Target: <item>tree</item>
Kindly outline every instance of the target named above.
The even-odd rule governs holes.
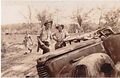
[[[117,25],[120,15],[120,13],[119,9],[116,10],[107,12],[107,14],[105,14],[105,18],[104,18],[106,21],[106,25],[109,26],[113,27]]]
[[[29,21],[28,23],[30,26],[31,28],[32,21],[31,23],[32,19],[32,15],[31,8],[32,7],[28,6],[29,13],[28,17]]]
[[[25,19],[27,20],[27,23],[29,26],[30,29],[32,25],[32,13],[30,5],[28,5],[27,8],[28,8],[28,12],[27,13],[29,14],[26,15],[21,12],[19,12],[24,18]]]
[[[118,23],[118,21],[120,17],[120,9],[113,10],[107,11],[109,12],[104,12],[103,9],[101,9],[102,15],[100,18],[100,20],[99,19],[101,27],[105,26],[109,26],[113,27],[117,25]],[[104,23],[101,21],[102,20],[104,20]],[[102,22],[103,24],[101,24]]]
[[[52,15],[53,17],[52,13],[47,12],[49,11],[44,10],[41,12],[37,13],[37,18],[40,23],[40,25],[42,28],[46,20],[52,20]]]
[[[83,22],[87,21],[89,18],[88,14],[89,15],[93,10],[94,9],[90,9],[88,12],[84,13],[82,12],[83,8],[80,8],[79,10],[78,8],[75,15],[74,13],[72,19],[79,24],[79,27],[77,28],[82,29],[83,33],[87,32],[86,31],[86,27],[88,27],[83,25],[84,23]]]

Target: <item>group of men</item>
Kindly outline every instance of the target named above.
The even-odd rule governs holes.
[[[43,54],[44,54],[50,51],[49,45],[50,47],[51,43],[51,39],[55,40],[56,41],[55,48],[56,49],[60,48],[66,45],[65,44],[63,41],[63,40],[69,36],[68,32],[64,30],[62,29],[64,29],[64,25],[58,25],[56,26],[57,32],[52,33],[51,30],[52,24],[53,26],[53,21],[46,21],[44,24],[44,25],[41,31],[39,36],[37,36],[38,44],[37,52],[39,52],[39,48],[41,48],[43,50]]]
[[[64,38],[65,40],[68,36],[69,38],[69,36],[68,32],[64,30],[64,25],[61,24],[56,26],[57,31],[53,33],[52,34],[51,28],[53,24],[53,21],[49,20],[48,20],[43,24],[45,25],[41,28],[39,36],[37,36],[38,45],[37,50],[38,53],[40,48],[41,49],[43,50],[43,54],[48,53],[46,52],[50,52],[50,48],[51,42],[52,39],[56,41],[55,48],[56,49],[66,46],[65,41],[64,43]],[[27,35],[29,34],[27,34],[24,39],[26,44],[25,46],[31,53],[32,50],[29,46],[28,48],[29,44],[27,44],[27,40],[29,39],[32,43],[32,40],[30,36]],[[24,53],[27,54],[27,52]]]
[[[51,41],[52,39],[56,41],[55,48],[56,49],[61,48],[65,46],[66,46],[66,44],[64,40],[67,40],[65,39],[69,37],[69,36],[68,32],[64,30],[64,25],[60,24],[56,26],[57,31],[52,33],[52,28],[51,30],[53,23],[53,21],[48,20],[43,24],[45,25],[41,28],[39,36],[37,36],[38,45],[37,50],[38,53],[40,48],[43,50],[43,54],[44,54],[48,52],[50,52],[50,45],[52,44]],[[29,50],[29,52],[32,52],[32,48],[29,46],[33,45],[33,43],[30,35],[26,32],[26,34],[24,38],[24,44],[27,50]],[[111,28],[109,25],[104,31],[107,31],[107,33],[103,33],[100,29],[98,32],[100,31],[102,32],[98,33],[100,38],[103,40],[105,39],[107,34],[109,35],[111,32],[112,34],[115,33]],[[83,38],[88,40],[90,38]],[[27,52],[24,53],[27,54]]]

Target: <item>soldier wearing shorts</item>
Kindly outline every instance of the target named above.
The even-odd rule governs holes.
[[[44,24],[43,28],[41,29],[40,34],[41,35],[37,36],[38,43],[37,52],[39,52],[40,47],[43,51],[43,55],[44,54],[50,51],[49,45],[50,47],[51,34],[51,29],[53,22],[54,21],[49,21],[47,20]]]
[[[26,50],[24,54],[27,54],[29,50],[30,54],[32,52],[32,48],[31,47],[33,44],[31,36],[26,32],[23,42]]]

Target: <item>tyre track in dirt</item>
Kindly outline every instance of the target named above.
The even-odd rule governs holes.
[[[2,64],[2,71],[6,70],[6,69],[10,68],[11,65],[14,66],[14,61],[22,58],[27,57],[22,54],[17,54],[15,55],[14,55],[10,57],[4,59],[3,58],[1,62]],[[14,57],[14,58],[13,59],[13,57]]]
[[[15,63],[15,60],[19,60],[20,58],[24,58],[25,57],[22,53],[21,55],[15,56],[13,57],[15,58],[10,57],[10,58],[4,60],[4,63],[2,63],[2,70],[3,72],[12,67],[13,66],[21,64],[19,63]]]
[[[13,53],[15,54],[10,55],[10,54],[6,56],[6,57],[1,59],[1,65],[2,63],[1,67],[2,67],[1,71],[4,71],[5,70],[12,65],[13,67],[15,59],[17,61],[22,59],[23,58],[24,58],[30,54],[29,52],[27,55],[24,55],[24,50],[20,50],[22,51],[14,52]],[[35,49],[37,47],[33,47],[33,52],[31,53],[35,53],[36,52]]]
[[[15,76],[13,75],[18,76],[23,75],[21,76],[28,74],[29,74],[28,69],[30,72],[31,68],[33,70],[37,69],[35,67],[36,63],[36,59],[40,57],[41,56],[37,53],[29,53],[25,55],[21,54],[20,54],[16,56],[13,56],[15,57],[9,60],[4,60],[6,61],[6,65],[5,63],[3,67],[2,65],[2,68],[3,76]],[[16,66],[20,67],[18,66],[23,65],[24,66],[25,65],[30,67],[24,71],[21,72],[19,71],[20,72],[14,71],[10,68],[14,67],[13,68]],[[27,74],[24,74],[25,73]]]

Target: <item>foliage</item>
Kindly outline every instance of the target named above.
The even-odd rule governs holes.
[[[80,26],[78,27],[81,27],[82,28],[84,33],[89,32],[95,30],[99,28],[104,28],[105,26],[109,26],[113,27],[116,26],[120,26],[120,8],[116,9],[113,9],[106,12],[106,10],[105,12],[103,8],[98,8],[100,9],[96,8],[93,8],[95,9],[91,9],[86,12],[83,13],[83,9],[77,9],[77,10],[76,14],[73,14],[72,18],[74,21],[75,22]],[[99,23],[99,24],[94,23],[90,22],[93,20],[89,17],[91,13],[92,12],[96,12],[94,11],[99,10],[101,13],[101,15],[99,15],[99,21],[98,19]],[[76,29],[76,25],[74,28],[72,27],[74,29]],[[94,17],[94,14],[93,15]]]
[[[118,20],[120,19],[120,9],[116,9],[118,10],[113,10],[109,11],[105,14],[104,15],[103,20],[104,18],[106,22],[105,25],[108,26],[114,27],[115,26],[118,24]]]
[[[46,20],[52,20],[52,14],[48,12],[46,11],[48,10],[43,10],[43,11],[38,13],[37,16],[38,21],[40,22],[40,23],[41,28],[44,24]]]
[[[83,8],[80,9],[77,9],[77,11],[76,14],[73,14],[72,18],[75,22],[78,23],[80,29],[81,27],[83,33],[85,33],[87,30],[86,30],[87,26],[86,25],[84,25],[85,23],[89,23],[89,22],[85,22],[85,21],[88,21],[88,19],[90,19],[88,15],[93,11],[93,9],[88,10],[87,12],[84,13],[82,10],[83,10]],[[85,22],[85,23],[84,23]]]

